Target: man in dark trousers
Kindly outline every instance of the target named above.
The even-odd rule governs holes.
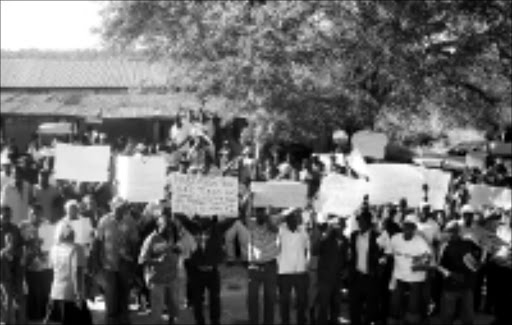
[[[348,256],[349,244],[348,239],[343,235],[346,227],[346,219],[332,216],[328,219],[329,225],[329,229],[327,233],[321,240],[319,246],[319,255],[317,275],[318,275],[318,308],[317,325],[332,324],[337,324],[337,320],[340,312],[340,299],[343,279],[347,276],[348,266]]]
[[[205,322],[203,306],[205,289],[209,291],[209,296],[210,324],[215,325],[220,324],[221,310],[220,292],[221,288],[221,283],[219,270],[219,266],[223,259],[223,240],[225,232],[232,226],[237,219],[233,218],[218,222],[216,215],[212,218],[207,218],[195,217],[193,221],[182,215],[176,213],[176,217],[195,239],[197,244],[197,248],[191,255],[189,260],[190,270],[190,276],[191,294],[194,316],[197,325],[203,325]]]
[[[379,260],[382,254],[377,242],[378,235],[377,231],[373,228],[372,221],[373,217],[370,211],[365,208],[357,218],[359,229],[351,235],[350,248],[350,255],[351,257],[349,265],[350,273],[350,286],[349,290],[350,302],[350,324],[355,325],[364,324],[373,322],[377,320],[378,305],[379,269],[380,267]]]

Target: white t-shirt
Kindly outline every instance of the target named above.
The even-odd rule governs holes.
[[[54,272],[50,296],[52,299],[61,300],[73,301],[77,293],[75,290],[72,279],[73,275],[72,272],[76,272],[78,267],[82,267],[85,266],[85,259],[80,248],[73,244],[65,243],[61,243],[52,247],[50,254],[50,264]]]
[[[306,272],[308,263],[310,243],[308,234],[303,226],[299,226],[295,232],[291,232],[286,224],[280,226],[278,238],[280,245],[280,252],[277,258],[278,264],[278,274],[293,274]]]
[[[422,282],[426,280],[426,271],[412,271],[413,264],[413,260],[427,254],[430,255],[430,248],[425,239],[418,235],[414,235],[412,239],[408,241],[404,240],[403,233],[397,233],[391,239],[390,247],[394,258],[394,263],[393,278],[406,282]]]
[[[437,222],[431,219],[429,219],[424,223],[421,222],[417,224],[417,230],[426,240],[429,245],[433,244],[434,240],[440,240],[441,234],[440,226],[439,226]]]

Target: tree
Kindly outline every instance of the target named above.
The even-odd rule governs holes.
[[[110,2],[104,12],[104,23],[101,32],[108,44],[123,49],[141,49],[153,57],[185,68],[186,76],[172,82],[191,82],[200,96],[219,95],[230,99],[242,110],[252,111],[265,110],[268,124],[277,121],[285,127],[278,137],[311,139],[340,127],[353,131],[365,127],[374,127],[379,116],[388,111],[420,115],[425,99],[461,121],[471,119],[484,124],[497,121],[495,113],[510,105],[511,6],[507,0],[465,1],[374,1],[142,1]]]

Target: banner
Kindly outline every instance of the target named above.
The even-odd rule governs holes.
[[[366,181],[335,174],[330,174],[323,179],[321,185],[318,195],[318,198],[315,203],[315,208],[318,213],[319,222],[322,222],[326,220],[327,215],[332,214],[339,216],[349,216],[362,206],[364,196],[368,193],[370,183],[366,182]]]
[[[160,200],[165,198],[165,188],[167,184],[166,171],[167,165],[164,157],[160,156],[144,156],[140,157],[128,156],[118,156],[116,167],[116,178],[118,182],[118,192],[120,197],[130,202],[152,202],[156,200]]]
[[[377,133],[366,130],[364,131],[360,131],[353,135],[352,140],[353,147],[358,149],[364,157],[369,157],[377,159],[383,159],[385,154],[385,149],[388,143],[388,139],[385,133]]]
[[[369,203],[373,205],[377,205],[397,202],[404,197],[407,200],[409,207],[418,207],[420,203],[424,198],[423,186],[425,182],[425,178],[420,167],[404,164],[370,164],[368,167],[370,175]]]
[[[239,212],[238,207],[238,182],[237,178],[231,177],[213,177],[197,175],[174,174],[171,184],[172,190],[172,206],[173,212],[186,214],[190,216],[199,215],[205,216],[232,217],[237,217]]]
[[[440,210],[444,209],[446,200],[449,190],[449,186],[452,178],[452,174],[438,169],[428,169],[424,168],[423,172],[425,179],[426,184],[428,185],[428,199],[431,206],[433,210]]]
[[[109,172],[111,152],[109,146],[83,146],[57,143],[55,150],[55,179],[83,182],[107,182],[109,179]]]
[[[253,207],[259,207],[296,208],[304,208],[307,204],[307,185],[299,182],[287,181],[270,181],[268,182],[255,182],[251,183],[251,190],[254,194]]]
[[[510,189],[502,187],[494,187],[481,184],[475,185],[469,185],[468,189],[470,196],[470,205],[476,209],[480,209],[487,206],[492,207],[497,207],[506,209],[510,209],[512,205],[512,192]]]
[[[476,168],[482,170],[484,170],[486,166],[486,159],[487,155],[488,154],[484,153],[471,152],[466,155],[466,166],[470,168]]]

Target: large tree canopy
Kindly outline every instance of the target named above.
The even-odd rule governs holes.
[[[429,114],[424,107],[433,107],[458,123],[491,124],[503,120],[503,113],[510,109],[511,61],[512,45],[511,4],[508,0],[462,1],[375,1],[111,1],[105,9],[102,35],[110,45],[124,49],[144,49],[157,60],[169,60],[170,64],[180,66],[183,74],[170,82],[187,82],[200,96],[219,95],[232,99],[242,110],[265,112],[257,115],[272,121],[271,130],[285,130],[280,135],[310,138],[339,127],[354,130],[364,127],[376,127],[378,120],[391,115],[400,120],[408,116]],[[284,128],[275,127],[280,121]]]

